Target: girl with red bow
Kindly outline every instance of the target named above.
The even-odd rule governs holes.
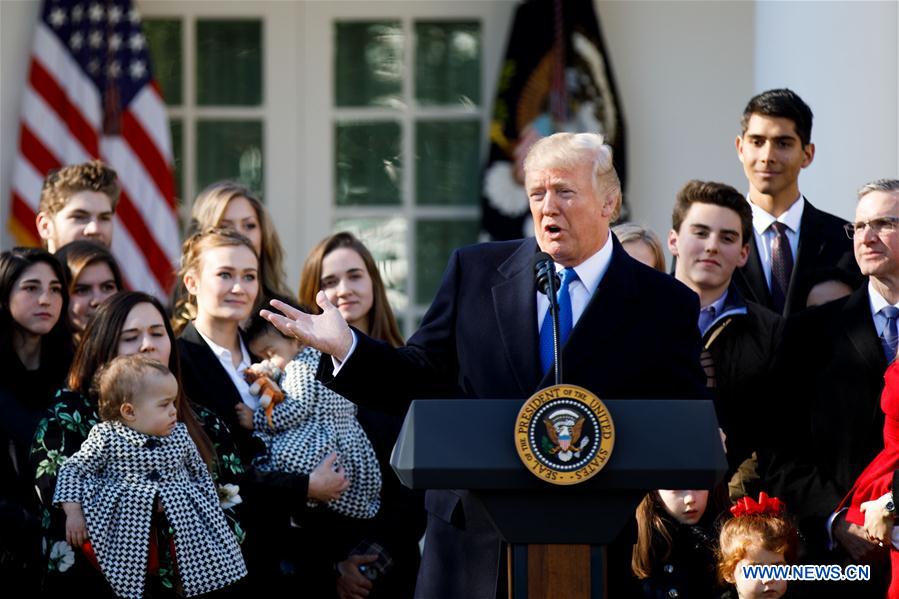
[[[770,574],[765,577],[749,577],[744,569],[748,566],[775,566],[795,563],[798,543],[798,531],[785,516],[783,502],[762,492],[757,502],[750,497],[741,498],[730,510],[734,517],[723,524],[719,538],[718,571],[720,578],[726,582],[734,585],[737,596],[741,599],[777,599],[786,592],[787,584],[786,580],[778,580]]]

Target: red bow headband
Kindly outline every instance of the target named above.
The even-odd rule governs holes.
[[[748,496],[737,501],[730,509],[734,517],[750,515],[769,515],[778,516],[782,515],[785,509],[785,504],[779,499],[775,497],[770,497],[764,492],[760,492],[758,503]]]

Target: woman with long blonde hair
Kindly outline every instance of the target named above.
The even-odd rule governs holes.
[[[283,267],[284,252],[274,225],[262,201],[247,187],[232,181],[220,181],[210,185],[200,192],[193,205],[188,235],[212,228],[231,228],[249,240],[259,260],[259,279],[263,296],[276,295],[288,296],[292,295],[286,284],[286,278]],[[176,283],[173,300],[173,326],[178,334],[196,315],[192,311],[183,282],[179,279]]]

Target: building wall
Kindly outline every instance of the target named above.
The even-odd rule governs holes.
[[[869,179],[899,174],[899,53],[895,32],[899,26],[897,1],[874,2],[722,1],[717,2],[597,0],[597,8],[624,107],[628,127],[629,197],[634,217],[664,235],[670,225],[670,208],[675,191],[689,178],[714,179],[747,188],[734,148],[741,110],[750,96],[769,87],[790,86],[804,97],[816,114],[813,139],[817,147],[816,159],[800,179],[802,191],[818,206],[847,218],[853,213],[854,189]],[[36,0],[0,1],[0,166],[0,221],[6,223],[11,170],[16,153],[19,107],[39,4]],[[311,174],[304,171],[301,117],[282,133],[296,132],[293,155],[268,153],[267,177],[270,188],[288,189]],[[299,112],[303,110],[302,94],[294,78],[304,50],[296,48],[284,55],[284,68],[292,71],[289,84],[279,86],[278,102],[292,103]],[[298,228],[299,236],[289,235],[289,270],[296,273],[315,232]],[[302,30],[303,6],[292,10],[277,2],[286,21],[277,23],[282,35]],[[280,224],[316,210],[308,197],[305,206],[272,205]],[[7,248],[12,241],[5,227],[0,227],[0,247]],[[499,62],[502,52],[501,43],[485,60]],[[154,12],[151,0],[137,3],[147,12]],[[219,2],[233,10],[235,3]]]

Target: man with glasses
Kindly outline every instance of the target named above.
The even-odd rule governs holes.
[[[824,589],[806,589],[812,597],[828,596],[883,597],[889,576],[884,567],[888,551],[868,539],[862,527],[846,522],[843,512],[833,513],[860,473],[882,447],[883,414],[879,408],[885,368],[897,355],[899,304],[899,179],[880,179],[860,188],[854,221],[844,228],[853,241],[855,259],[862,273],[869,281],[849,296],[799,314],[788,323],[782,348],[783,364],[773,386],[771,415],[782,443],[764,459],[768,491],[782,498],[796,517],[807,543],[805,559],[806,563],[867,563],[872,565],[872,584],[840,583]],[[795,585],[799,597],[802,584]]]
[[[747,264],[739,269],[733,278],[744,297],[785,316],[805,308],[807,295],[813,285],[812,276],[816,271],[837,266],[857,275],[856,266],[852,260],[851,245],[842,232],[843,220],[817,209],[800,193],[798,179],[801,171],[812,163],[816,147],[811,143],[812,111],[796,93],[788,89],[772,89],[753,97],[745,107],[741,122],[741,135],[736,138],[736,148],[749,184],[748,198],[753,212],[753,234]]]

